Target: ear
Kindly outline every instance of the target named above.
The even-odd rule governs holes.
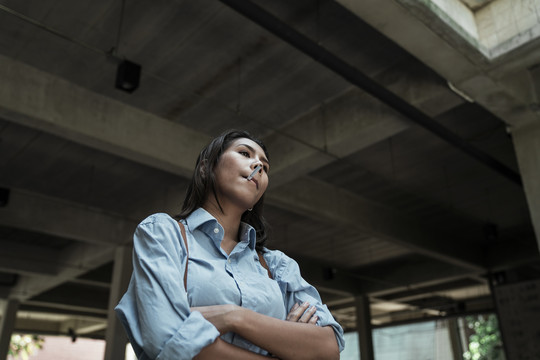
[[[206,179],[207,177],[207,160],[203,160],[199,163],[198,170],[200,175],[202,179]]]

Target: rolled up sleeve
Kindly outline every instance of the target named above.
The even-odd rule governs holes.
[[[344,349],[345,343],[342,328],[334,318],[326,305],[322,303],[321,297],[315,288],[302,278],[300,270],[297,262],[280,251],[274,250],[266,253],[265,258],[271,270],[274,277],[279,285],[283,295],[287,311],[289,311],[295,303],[302,303],[306,301],[317,309],[316,314],[318,317],[317,325],[322,326],[331,326],[334,331],[340,352]]]
[[[176,221],[166,214],[156,214],[149,217],[139,224],[134,235],[133,274],[127,291],[115,310],[123,324],[135,352],[139,359],[192,359],[205,347],[213,343],[219,335],[219,331],[198,312],[191,312],[183,282],[187,255],[180,229]]]

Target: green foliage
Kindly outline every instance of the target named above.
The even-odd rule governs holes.
[[[8,355],[12,355],[14,359],[28,360],[31,355],[37,350],[42,348],[44,341],[44,339],[36,335],[24,335],[14,334],[11,339],[10,348],[9,346]]]
[[[497,318],[495,314],[486,315],[470,316],[465,317],[465,322],[472,333],[469,337],[468,351],[464,353],[464,358],[468,360],[503,360],[505,359],[501,336],[499,329]]]

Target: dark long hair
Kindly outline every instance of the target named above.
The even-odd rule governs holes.
[[[216,181],[214,173],[214,169],[223,153],[236,139],[245,138],[252,140],[262,148],[267,158],[269,158],[268,152],[264,144],[246,131],[238,130],[227,130],[219,136],[213,139],[200,153],[197,159],[195,169],[185,197],[181,212],[176,217],[179,219],[184,219],[197,209],[203,205],[210,193],[212,193],[216,199],[219,207],[222,210],[216,191]],[[267,231],[268,225],[262,214],[264,199],[264,194],[253,207],[252,211],[245,211],[240,220],[252,226],[256,231],[256,247],[257,251],[262,251],[266,243],[268,235]]]

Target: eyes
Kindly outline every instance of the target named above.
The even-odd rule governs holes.
[[[251,153],[249,151],[243,150],[239,150],[238,153],[243,156],[249,158],[251,157]],[[268,172],[268,167],[263,161],[263,170],[266,172]]]

